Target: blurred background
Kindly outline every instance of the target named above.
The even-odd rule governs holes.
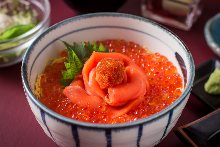
[[[171,3],[162,3],[162,0],[158,0],[156,4],[154,0],[149,1],[141,0],[112,0],[108,1],[100,0],[50,0],[51,9],[50,20],[50,25],[52,25],[63,20],[74,16],[91,12],[95,12],[106,11],[127,13],[150,18],[165,26],[177,35],[186,45],[192,54],[193,56],[196,67],[198,67],[203,63],[211,59],[214,60],[219,60],[219,56],[215,53],[213,51],[207,43],[204,33],[206,23],[214,16],[220,12],[220,5],[219,0],[214,0],[210,1],[206,0],[202,1],[202,8],[200,12],[200,5],[192,5],[191,0],[188,3],[174,5]],[[10,147],[14,146],[21,147],[37,147],[41,146],[50,147],[54,147],[58,146],[46,136],[35,120],[25,99],[21,81],[20,70],[21,64],[20,62],[16,64],[5,68],[0,68],[0,100],[1,98],[0,106],[0,147]],[[202,117],[213,111],[213,109],[209,107],[204,103],[195,95],[192,94],[181,117],[173,130],[176,130],[179,127]],[[185,146],[174,133],[174,131],[172,131],[157,147],[167,146],[172,147],[181,146]],[[183,23],[191,27],[185,29],[175,24],[174,20],[178,20],[182,25]],[[187,18],[195,18],[192,16],[198,16],[195,21],[189,22],[191,19],[187,20]],[[198,11],[193,11],[196,7]],[[1,4],[3,0],[0,0]]]

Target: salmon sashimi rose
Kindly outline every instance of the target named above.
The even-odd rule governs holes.
[[[141,103],[148,88],[148,83],[147,78],[143,71],[134,63],[126,56],[120,53],[105,53],[93,52],[91,56],[85,64],[83,70],[82,68],[82,73],[81,86],[74,81],[70,86],[68,86],[64,89],[64,93],[67,97],[71,99],[72,102],[84,107],[91,106],[89,107],[97,108],[102,105],[103,102],[109,105],[108,112],[111,117],[117,117],[122,115],[126,113],[136,106]],[[111,77],[118,77],[112,80]],[[120,106],[120,108],[114,109],[114,107],[117,107]],[[114,113],[111,112],[113,108]],[[80,102],[84,99],[84,102]],[[100,65],[103,63],[105,65]],[[75,88],[72,86],[76,86]]]

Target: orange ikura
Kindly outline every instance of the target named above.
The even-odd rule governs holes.
[[[110,53],[94,52],[85,63],[81,73],[72,81],[70,85],[63,87],[60,83],[62,71],[65,67],[63,62],[57,62],[47,65],[44,71],[40,76],[39,87],[41,90],[40,101],[49,108],[62,115],[76,120],[93,123],[111,124],[135,121],[135,120],[147,117],[162,110],[173,103],[182,93],[182,89],[183,81],[176,68],[166,57],[158,53],[152,53],[136,43],[122,40],[106,40],[104,41],[98,41],[109,48]],[[67,56],[62,51],[62,56]]]

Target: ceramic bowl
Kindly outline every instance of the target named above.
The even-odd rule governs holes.
[[[94,13],[74,17],[63,21],[51,27],[39,36],[28,49],[24,57],[22,65],[22,80],[29,105],[38,122],[49,137],[60,146],[69,147],[71,146],[82,147],[92,146],[97,147],[101,147],[105,146],[110,147],[125,147],[154,146],[164,139],[174,126],[181,115],[182,111],[187,103],[193,82],[194,76],[194,63],[191,54],[182,41],[175,35],[165,28],[160,26],[156,23],[144,18],[128,14],[114,13]],[[41,73],[45,67],[49,59],[56,57],[61,50],[63,50],[63,43],[59,40],[64,40],[68,42],[73,42],[102,40],[104,39],[122,39],[135,42],[141,45],[145,46],[153,52],[158,52],[168,58],[176,66],[178,71],[184,80],[184,89],[182,94],[173,104],[161,111],[149,117],[132,122],[116,124],[96,124],[77,121],[60,115],[44,106],[36,97],[33,92],[35,82],[37,75]]]
[[[217,13],[216,15],[209,19],[205,25],[204,29],[204,33],[206,41],[208,45],[213,52],[220,57],[220,31],[219,27],[220,23],[220,13]]]
[[[25,7],[25,5],[30,5],[31,8],[35,10],[34,11],[37,15],[38,24],[33,28],[27,32],[19,36],[12,39],[7,40],[3,41],[0,41],[0,67],[5,67],[10,66],[22,61],[22,59],[26,50],[37,36],[38,36],[49,26],[50,14],[50,4],[48,0],[27,0],[23,1],[20,1],[23,7]],[[2,4],[0,5],[10,5],[7,3],[13,3],[13,1],[4,1],[0,3]]]

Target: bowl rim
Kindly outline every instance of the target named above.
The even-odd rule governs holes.
[[[49,18],[51,11],[51,7],[49,1],[50,0],[44,0],[45,4],[45,11],[44,15],[45,13],[43,20],[39,22],[36,26],[27,32],[14,38],[3,41],[0,41],[0,45],[3,44],[9,43],[11,42],[15,42],[27,37],[35,33],[36,32],[46,24]],[[13,48],[8,48],[6,49],[0,50],[0,51],[9,50]],[[31,0],[31,3],[35,3],[39,1],[34,1],[32,2]],[[14,48],[16,47],[12,47]]]
[[[47,29],[36,39],[34,41],[29,47],[25,53],[22,63],[21,70],[22,81],[24,89],[28,96],[28,100],[29,98],[35,105],[58,121],[64,122],[70,124],[88,128],[93,129],[105,129],[130,128],[139,125],[154,121],[154,120],[163,116],[180,104],[187,98],[188,94],[190,94],[191,88],[193,84],[193,80],[195,75],[195,67],[193,59],[191,54],[189,50],[180,38],[171,31],[157,23],[149,19],[141,17],[136,15],[123,13],[113,12],[95,12],[97,13],[92,13],[75,16],[64,20],[55,24]],[[189,65],[191,71],[189,75],[188,85],[187,85],[182,94],[177,100],[170,105],[164,109],[152,115],[142,119],[139,119],[135,121],[122,123],[112,124],[100,124],[85,122],[80,121],[69,118],[66,117],[59,114],[48,108],[37,99],[33,93],[27,79],[27,65],[29,57],[31,51],[38,42],[49,32],[61,26],[81,19],[97,17],[103,17],[101,16],[110,17],[116,17],[129,18],[141,21],[147,23],[149,23],[159,28],[163,31],[164,31],[173,37],[182,47],[188,55],[188,59],[191,64]]]

